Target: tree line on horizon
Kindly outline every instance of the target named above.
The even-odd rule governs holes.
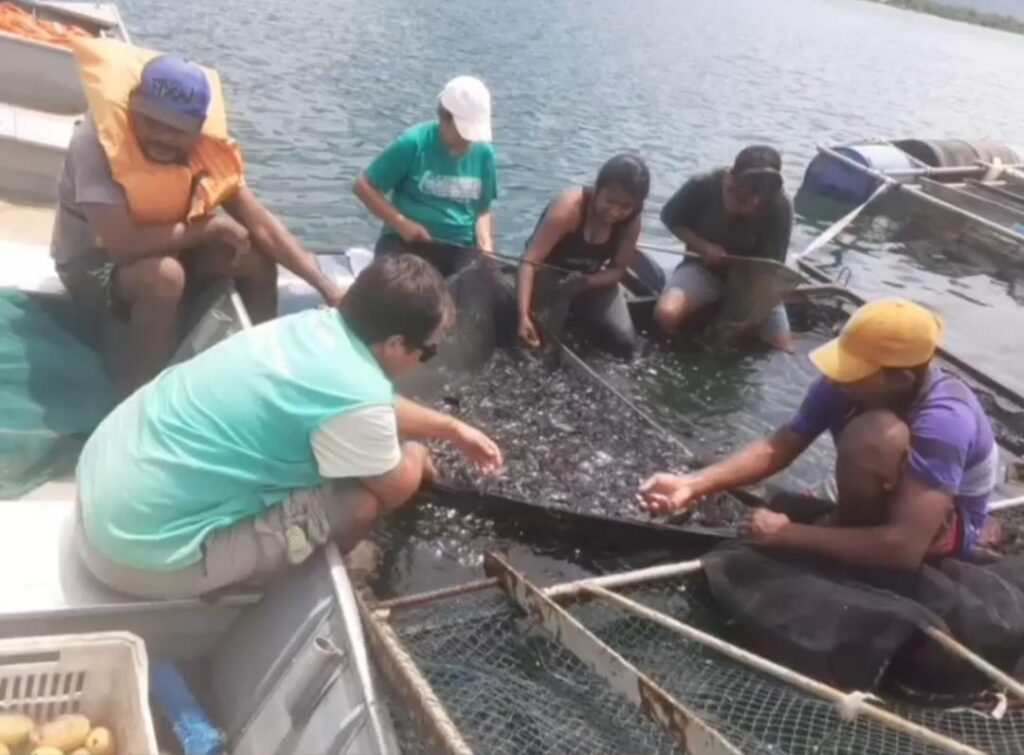
[[[951,5],[933,0],[874,0],[891,6],[938,16],[953,20],[1024,34],[1024,22],[1008,15],[984,12],[971,8]]]

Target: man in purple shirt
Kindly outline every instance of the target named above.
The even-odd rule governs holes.
[[[777,432],[708,467],[687,475],[656,474],[639,489],[640,506],[653,515],[683,510],[700,497],[759,481],[789,466],[822,432],[829,430],[837,446],[836,480],[838,492],[837,527],[792,523],[787,516],[761,508],[744,524],[744,534],[759,543],[827,556],[851,565],[915,570],[927,556],[964,555],[975,546],[985,524],[988,499],[996,480],[998,452],[990,423],[972,390],[931,363],[944,329],[937,315],[902,298],[868,302],[851,317],[838,338],[811,353],[810,359],[824,375],[812,385],[795,417]]]

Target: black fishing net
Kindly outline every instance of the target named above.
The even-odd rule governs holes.
[[[488,592],[392,613],[392,626],[473,750],[488,753],[532,753],[653,752],[674,751],[672,742],[641,718],[635,709],[500,595]],[[720,654],[599,598],[570,604],[569,612],[600,638],[720,732],[742,752],[803,755],[823,753],[931,754],[945,751],[864,717],[846,721],[835,704]],[[880,703],[883,707],[924,726],[988,753],[1014,753],[1024,751],[1024,710],[1011,708],[999,718],[993,717],[994,699],[972,707],[929,707],[906,703]],[[621,591],[625,596],[717,636],[730,637],[730,627],[723,623],[700,579],[670,581]]]
[[[598,383],[586,379],[563,363],[556,349],[541,357],[506,351],[497,352],[486,369],[469,382],[448,385],[438,406],[465,421],[485,429],[501,446],[505,454],[505,471],[497,477],[479,476],[450,446],[435,445],[441,479],[456,485],[590,513],[636,518],[642,517],[635,500],[637,488],[651,473],[686,470],[688,452],[668,435]],[[692,521],[714,525],[726,519],[734,520],[742,506],[725,495],[699,505]]]
[[[785,297],[804,281],[804,277],[796,271],[774,260],[738,257],[731,260],[728,266],[715,326],[722,335],[738,334],[756,329]]]
[[[423,400],[433,399],[448,386],[461,384],[472,380],[475,374],[485,367],[498,347],[510,344],[515,335],[515,309],[514,294],[510,283],[503,278],[493,261],[477,259],[446,279],[448,289],[455,306],[455,319],[441,341],[437,356],[421,368],[397,381],[396,387],[401,393]]]
[[[796,354],[789,354],[758,346],[722,348],[701,337],[670,345],[655,341],[647,343],[632,363],[615,359],[575,339],[570,344],[584,358],[589,366],[603,379],[681,439],[704,461],[719,458],[754,440],[769,434],[791,419],[798,408],[806,390],[818,375],[805,354],[828,339],[826,334],[813,331],[795,334]],[[823,482],[831,477],[835,452],[829,439],[821,439],[810,447],[792,466],[771,480],[771,485],[799,491],[818,491]]]
[[[1011,675],[1024,654],[1024,557],[983,565],[948,559],[913,572],[848,567],[804,555],[762,551],[734,543],[709,553],[703,560],[705,573],[718,607],[742,630],[745,644],[791,668],[841,688],[873,690],[884,682],[896,684],[906,692],[968,696],[986,691],[990,681],[958,657],[926,638],[921,629],[938,628]]]

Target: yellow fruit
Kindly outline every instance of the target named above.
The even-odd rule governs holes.
[[[64,751],[57,747],[51,746],[38,746],[30,752],[30,755],[64,755]]]
[[[85,745],[89,755],[115,755],[116,750],[111,732],[105,727],[96,727],[88,735]]]
[[[35,725],[31,718],[20,714],[10,713],[0,713],[0,743],[8,747],[20,745],[27,740]]]
[[[33,744],[49,747],[53,747],[65,752],[71,751],[84,745],[92,727],[88,718],[83,715],[70,714],[61,716],[39,727],[33,737]],[[32,755],[42,755],[37,752]]]

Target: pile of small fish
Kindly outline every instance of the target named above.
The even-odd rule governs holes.
[[[1002,522],[1005,539],[1004,546],[1007,553],[1012,554],[1024,554],[1024,508],[1018,507],[998,515]]]
[[[500,476],[480,476],[451,446],[435,445],[434,450],[441,480],[456,486],[584,512],[619,517],[645,518],[636,503],[636,489],[651,474],[664,471],[685,472],[685,453],[676,443],[599,384],[590,383],[549,358],[509,352],[497,352],[486,370],[464,385],[449,387],[438,404],[442,409],[486,431],[503,449],[506,465]],[[744,507],[726,497],[720,506],[712,500],[697,507],[690,521],[716,527],[736,522]]]

